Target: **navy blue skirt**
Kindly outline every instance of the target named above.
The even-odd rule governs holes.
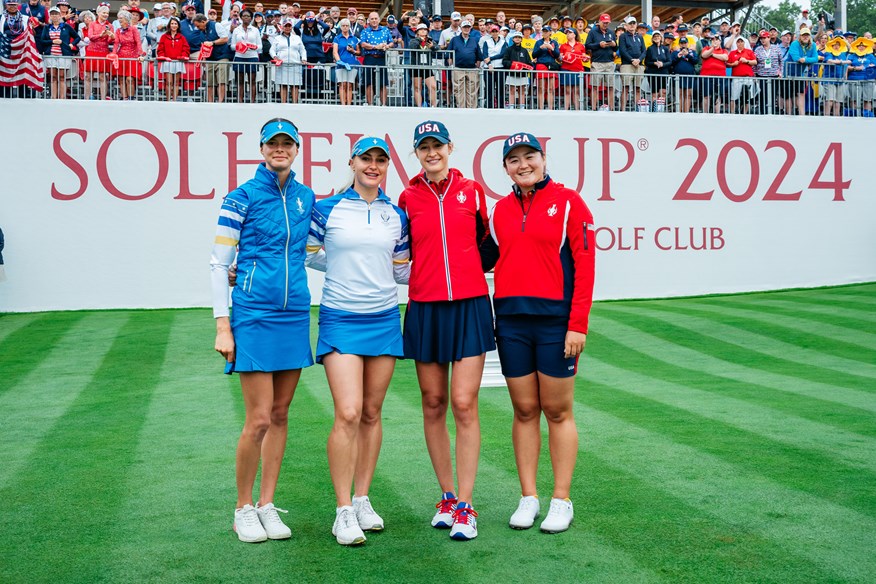
[[[317,362],[322,364],[322,358],[327,354],[334,352],[364,356],[380,356],[384,355],[403,357],[399,306],[377,313],[354,313],[320,306],[319,317],[319,334],[317,346]]]
[[[235,343],[235,363],[225,372],[269,372],[299,369],[310,366],[314,363],[310,345],[310,311],[293,311],[266,310],[234,305],[231,310],[230,320]]]
[[[450,363],[468,357],[479,355],[495,349],[492,308],[488,295],[455,301],[419,302],[411,300],[408,305],[404,323],[404,356],[421,362]]]

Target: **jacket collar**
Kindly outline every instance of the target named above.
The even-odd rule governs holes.
[[[521,198],[525,195],[532,195],[545,188],[551,181],[550,175],[546,175],[544,179],[535,184],[532,190],[527,193],[523,193],[515,183],[512,188],[513,193],[519,198]]]
[[[358,192],[357,193],[351,185],[350,187],[338,194],[343,198],[353,200],[364,200]],[[378,188],[378,195],[375,201],[382,201],[391,203],[391,199],[387,196],[381,188]]]
[[[257,168],[255,179],[258,182],[263,185],[270,186],[274,188],[278,188],[278,174],[266,168],[266,163],[262,162]],[[294,183],[296,175],[294,171],[290,169],[289,177],[287,179],[287,191],[290,184]]]
[[[425,176],[425,171],[422,171],[409,180],[409,186],[416,186],[421,185],[425,186],[430,184],[428,180]],[[462,175],[459,170],[454,168],[450,168],[446,180],[453,178],[454,180],[458,180]]]

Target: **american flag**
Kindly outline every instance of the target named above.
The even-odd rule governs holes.
[[[10,39],[7,35],[0,32],[0,86],[8,87],[24,85],[38,91],[44,91],[44,70],[41,56],[37,50],[33,33],[31,28],[28,24],[20,34]]]

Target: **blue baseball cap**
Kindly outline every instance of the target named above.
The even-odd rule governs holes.
[[[445,125],[438,121],[426,121],[416,126],[414,133],[414,148],[417,148],[423,140],[430,137],[434,138],[444,145],[451,141],[449,133]]]
[[[300,146],[300,138],[296,127],[288,121],[275,121],[267,124],[263,127],[260,138],[260,144],[264,144],[276,135],[285,134],[292,138],[296,144]]]
[[[504,141],[503,152],[503,162],[507,158],[511,151],[520,146],[527,146],[539,152],[544,153],[544,151],[540,143],[536,137],[529,133],[520,132],[510,136]]]
[[[385,140],[377,137],[370,136],[361,138],[354,144],[351,154],[351,159],[355,157],[360,156],[372,149],[378,149],[385,153],[388,157],[390,153],[388,145]]]

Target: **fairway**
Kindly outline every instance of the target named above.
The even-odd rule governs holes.
[[[0,315],[0,496],[7,514],[0,546],[0,583],[195,582],[618,582],[874,582],[876,571],[876,283],[832,288],[682,299],[595,303],[576,387],[576,421],[582,437],[572,495],[576,518],[568,533],[554,535],[512,530],[506,525],[520,495],[511,445],[511,407],[505,389],[481,389],[482,455],[475,492],[479,538],[459,543],[429,525],[439,493],[423,439],[419,392],[412,361],[399,361],[384,407],[384,442],[370,498],[387,525],[359,548],[339,547],[330,533],[335,506],[324,448],[332,422],[332,403],[322,366],[305,369],[290,411],[289,440],[276,500],[293,532],[292,540],[243,545],[231,531],[234,500],[234,448],[245,416],[237,378],[223,375],[221,358],[212,350],[215,327],[209,310],[91,311]],[[552,490],[545,423],[538,489],[545,509]]]

